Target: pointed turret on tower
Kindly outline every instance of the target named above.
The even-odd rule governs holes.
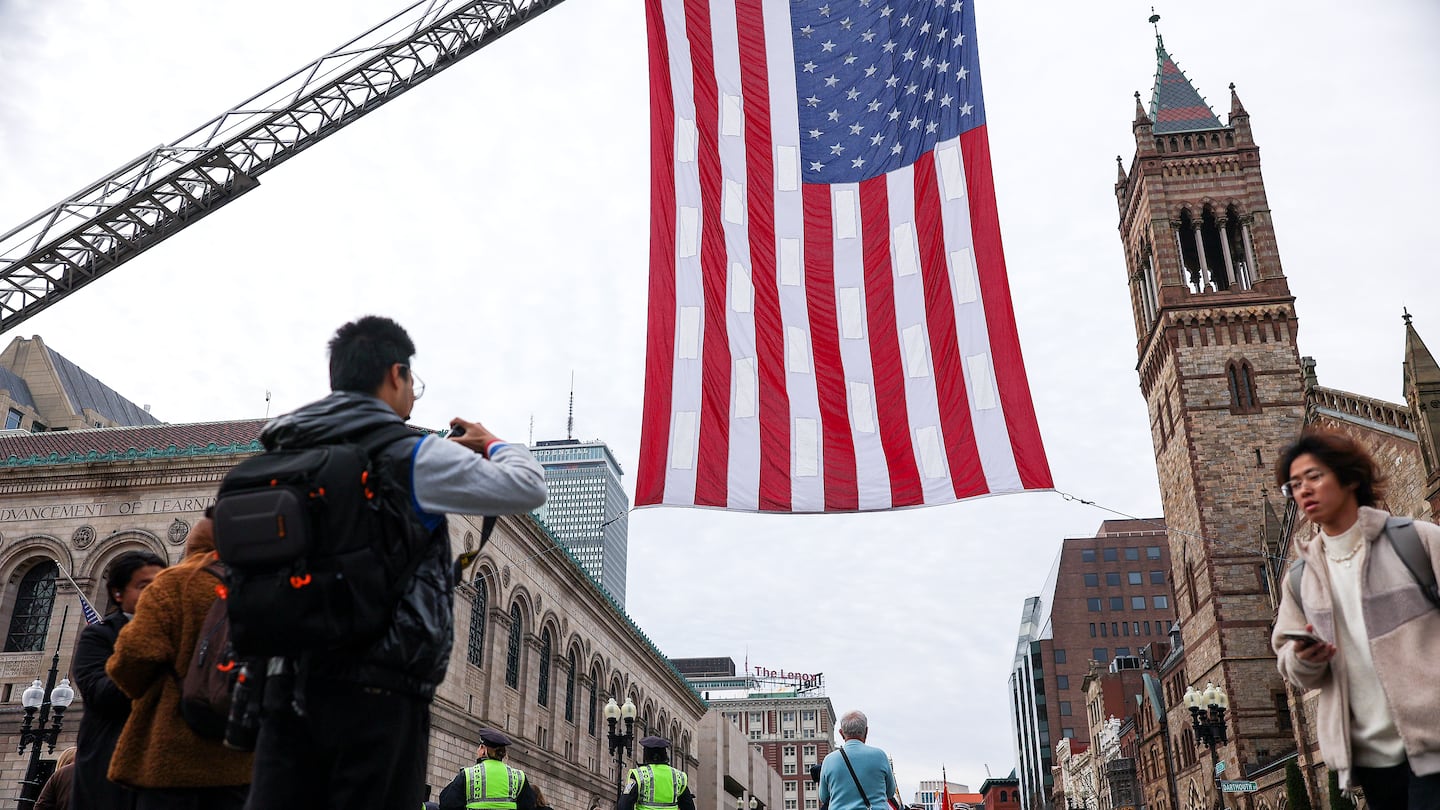
[[[1440,515],[1440,445],[1440,380],[1440,367],[1414,327],[1410,313],[1406,310],[1403,315],[1406,331],[1403,380],[1405,393],[1426,473],[1425,497],[1431,505],[1432,515]]]

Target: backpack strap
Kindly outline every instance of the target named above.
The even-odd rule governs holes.
[[[1295,604],[1304,612],[1304,607],[1301,595],[1301,584],[1306,563],[1303,559],[1297,558],[1290,564],[1286,579],[1290,593]]]
[[[1440,593],[1431,561],[1412,519],[1407,517],[1392,516],[1386,519],[1385,532],[1390,541],[1392,547],[1417,583],[1427,600],[1440,610]]]
[[[385,449],[396,442],[409,437],[423,438],[425,434],[418,432],[402,422],[393,422],[384,425],[376,429],[355,437],[353,441],[364,450],[368,457],[373,460]]]

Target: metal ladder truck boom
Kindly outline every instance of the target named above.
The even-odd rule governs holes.
[[[171,143],[153,148],[0,237],[0,334],[10,329],[258,185],[258,176],[561,2],[552,0],[421,0]]]

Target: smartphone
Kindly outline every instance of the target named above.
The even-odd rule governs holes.
[[[1314,634],[1303,631],[1283,631],[1281,634],[1283,638],[1303,644],[1321,644],[1326,643]]]

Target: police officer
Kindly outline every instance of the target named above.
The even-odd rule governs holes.
[[[524,772],[503,762],[511,741],[504,733],[492,728],[482,728],[479,733],[480,743],[477,749],[477,760],[475,765],[464,768],[440,794],[439,807],[443,810],[460,810],[467,808],[478,810],[536,810],[536,790],[529,783]]]
[[[668,765],[670,741],[659,736],[647,736],[639,741],[642,748],[642,764],[629,772],[629,778],[616,810],[695,810],[694,798],[688,787],[688,778],[685,772]]]

